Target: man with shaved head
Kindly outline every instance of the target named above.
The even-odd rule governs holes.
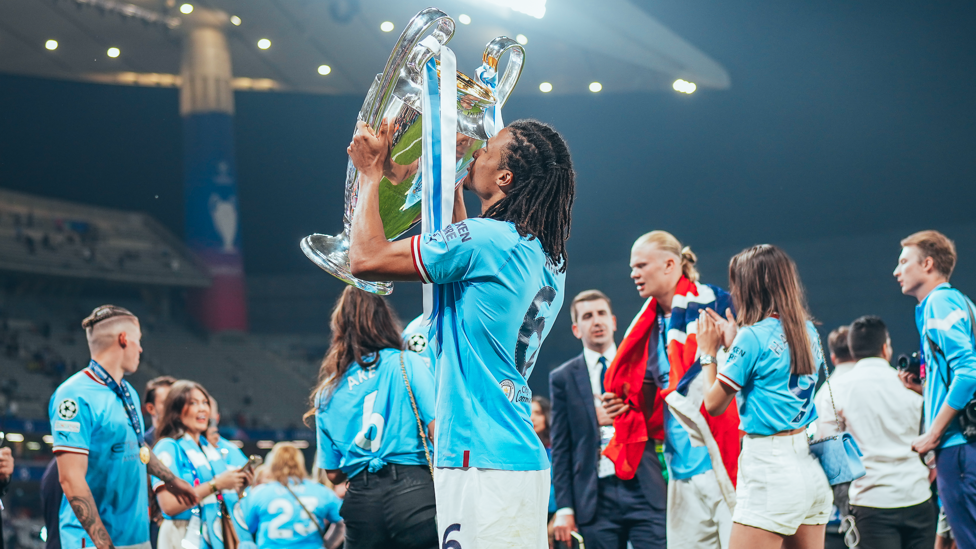
[[[151,473],[165,481],[167,489],[188,506],[197,502],[192,487],[174,476],[152,453],[146,444],[138,394],[123,376],[137,371],[142,350],[140,342],[142,336],[139,321],[129,310],[111,305],[105,305],[95,309],[83,322],[91,355],[89,366],[66,380],[57,389],[51,399],[49,410],[53,443],[63,494],[59,514],[61,547],[133,548],[146,549],[150,548],[147,474]]]

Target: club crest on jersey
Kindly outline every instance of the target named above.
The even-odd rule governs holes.
[[[428,344],[427,337],[420,333],[416,333],[411,335],[410,335],[407,341],[407,345],[408,349],[414,352],[418,353],[422,353],[426,348]]]
[[[78,410],[78,406],[75,400],[68,398],[66,398],[59,403],[57,407],[57,413],[60,418],[64,420],[72,420],[77,416]]]
[[[501,388],[506,397],[511,401],[514,399],[515,393],[515,387],[514,383],[510,380],[506,379],[501,382],[500,385]]]

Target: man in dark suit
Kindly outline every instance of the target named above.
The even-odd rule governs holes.
[[[576,295],[570,306],[573,334],[583,342],[583,353],[550,372],[550,389],[552,400],[552,469],[557,508],[554,532],[557,541],[570,543],[570,532],[577,531],[584,539],[587,549],[620,549],[629,541],[635,549],[664,549],[666,545],[665,513],[667,488],[653,442],[646,445],[646,453],[633,480],[622,480],[615,475],[613,463],[601,453],[613,435],[612,421],[602,408],[600,397],[604,391],[603,379],[616,351],[614,336],[616,325],[609,298],[600,291],[588,290]]]

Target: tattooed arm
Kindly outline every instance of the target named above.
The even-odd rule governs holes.
[[[198,500],[198,495],[194,489],[190,484],[174,475],[172,471],[157,458],[154,453],[150,452],[150,460],[147,465],[147,469],[149,474],[157,477],[165,483],[165,489],[175,497],[181,506],[188,508],[196,504]]]
[[[56,456],[62,489],[78,520],[98,549],[114,549],[114,544],[109,536],[101,519],[86,478],[88,462],[88,456],[83,454],[61,452]]]

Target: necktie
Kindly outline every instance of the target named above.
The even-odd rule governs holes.
[[[600,381],[601,392],[606,392],[605,382],[605,378],[608,368],[606,357],[602,356],[598,358],[598,362],[601,366]]]

